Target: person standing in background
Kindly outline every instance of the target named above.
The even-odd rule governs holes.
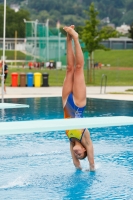
[[[5,84],[8,73],[8,66],[4,61],[4,91],[6,94],[6,85]],[[1,74],[3,74],[3,69],[2,71],[3,63],[2,61],[1,66],[2,64],[1,69]],[[2,79],[1,78],[1,80],[2,80]]]

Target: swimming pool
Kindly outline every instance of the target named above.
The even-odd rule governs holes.
[[[106,200],[122,199],[133,200],[133,130],[133,126],[124,126],[122,127],[114,127],[94,129],[90,130],[92,139],[94,144],[96,168],[96,173],[75,170],[72,161],[69,150],[69,142],[64,132],[55,132],[37,133],[3,136],[0,137],[0,199],[3,200],[9,199],[14,200],[82,200],[86,199],[93,200],[99,200],[108,199]],[[15,103],[20,103],[29,104],[31,108],[5,109],[4,112],[0,110],[0,121],[27,120],[61,118],[63,117],[61,97],[55,98],[51,97],[49,98],[38,98],[16,99],[7,99],[6,102]],[[120,115],[133,116],[133,102],[129,101],[99,100],[101,99],[88,99],[85,114],[85,116],[91,117],[96,116],[113,116]],[[88,167],[86,159],[82,163],[84,170]]]

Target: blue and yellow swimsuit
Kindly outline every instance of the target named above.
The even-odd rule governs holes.
[[[70,93],[67,100],[66,105],[64,107],[64,118],[82,118],[83,116],[83,112],[85,108],[85,106],[80,108],[81,107],[76,106],[73,99],[73,95],[74,94]],[[85,129],[76,129],[74,130],[66,130],[66,134],[70,141],[72,140],[72,138],[76,139],[81,142],[83,134],[84,134]]]

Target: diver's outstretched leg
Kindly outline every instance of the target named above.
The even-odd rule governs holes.
[[[67,62],[66,75],[64,80],[62,92],[62,95],[63,107],[65,103],[69,94],[71,93],[73,89],[73,85],[74,71],[75,59],[72,43],[72,38],[70,34],[68,32],[67,35]],[[69,26],[72,28],[70,29],[74,29],[74,25]]]
[[[64,30],[72,37],[74,41],[75,51],[75,68],[74,73],[73,88],[73,92],[74,100],[77,106],[81,107],[86,105],[86,87],[85,83],[83,67],[84,67],[84,59],[83,54],[79,41],[78,33],[71,27],[64,27]]]

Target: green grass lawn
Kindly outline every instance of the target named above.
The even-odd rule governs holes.
[[[99,69],[93,70],[92,77],[92,81],[91,83],[87,83],[87,72],[85,69],[84,71],[86,83],[89,87],[89,85],[100,86],[101,84],[102,76],[104,73],[107,77],[107,85],[110,86],[126,86],[133,85],[133,70],[120,70],[116,68],[117,69],[112,70],[108,69]],[[38,69],[34,69],[30,70],[27,68],[21,69],[23,68],[10,68],[9,66],[9,71],[7,80],[6,81],[6,85],[9,86],[11,85],[11,81],[12,73],[14,72],[18,73],[18,78],[20,78],[20,73],[25,73],[25,74],[27,78],[27,73],[29,73],[29,72],[34,74],[34,73],[38,72],[42,74],[44,73],[48,73],[49,75],[48,77],[50,86],[62,86],[66,71],[65,69],[61,70],[58,70],[54,69],[50,70],[45,68],[40,70]],[[105,82],[105,79],[103,79],[103,86]],[[19,80],[18,81],[19,83]]]
[[[100,62],[106,65],[109,64],[113,67],[133,67],[133,50],[112,50],[106,51],[102,50],[98,50],[94,52],[94,62]],[[7,58],[7,60],[14,60],[15,56],[15,55],[14,51],[9,50],[5,52],[5,54]],[[26,63],[26,55],[23,53],[19,51],[17,51],[17,60],[24,60]],[[3,53],[1,49],[0,52],[0,57],[1,57]],[[62,57],[63,64],[65,61],[65,57]],[[28,56],[27,57],[28,59]]]
[[[9,60],[14,60],[15,58],[15,51],[10,50],[6,50],[5,53],[6,59]],[[25,54],[19,51],[16,51],[17,55],[17,60],[25,60],[26,56]],[[0,59],[3,54],[3,52],[1,49],[0,52]]]
[[[101,84],[101,78],[104,73],[107,77],[107,85],[110,86],[124,86],[133,85],[133,70],[120,70],[120,67],[133,67],[133,50],[112,50],[108,51],[98,50],[94,52],[94,62],[100,62],[106,65],[109,64],[113,67],[114,70],[109,69],[111,68],[105,67],[105,68],[100,70],[100,69],[93,70],[92,77],[92,81],[91,83],[87,83],[87,72],[85,69],[84,71],[86,82],[87,85],[91,85],[100,86]],[[10,86],[11,84],[11,75],[13,72],[17,72],[19,74],[22,72],[26,73],[31,72],[33,73],[38,72],[43,73],[45,72],[49,74],[49,85],[52,86],[62,86],[64,77],[65,77],[65,69],[61,70],[57,70],[53,69],[51,70],[44,68],[42,70],[34,69],[30,70],[27,68],[22,68],[22,67],[22,63],[17,63],[16,66],[21,66],[21,67],[11,67],[10,63],[9,65],[9,72],[8,77],[6,83],[6,85]],[[19,60],[23,60],[26,64],[25,58],[27,57],[23,53],[18,51],[17,54],[17,59]],[[14,51],[6,51],[7,60],[8,59],[14,59]],[[0,51],[0,55],[2,55],[2,51]],[[104,85],[104,81],[103,79],[103,83]]]
[[[98,50],[94,52],[94,59],[96,62],[100,62],[106,65],[109,64],[113,67],[133,67],[133,50],[110,50],[108,51]]]
[[[133,70],[120,70],[116,68],[113,70],[108,69],[104,70],[103,69],[99,70],[95,70],[93,74],[94,74],[94,78],[93,80],[94,84],[92,85],[100,85],[102,80],[102,76],[103,74],[107,76],[107,85],[110,86],[126,86],[133,85]],[[105,78],[103,78],[103,86],[105,83]]]

